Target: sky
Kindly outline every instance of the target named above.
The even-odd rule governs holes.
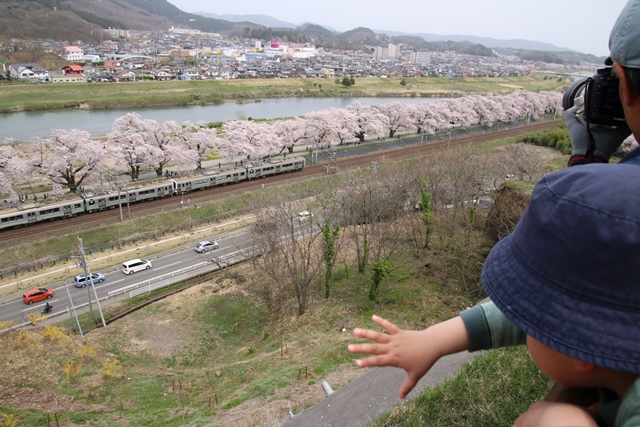
[[[627,0],[445,0],[328,0],[311,2],[286,0],[252,0],[230,1],[192,0],[167,0],[185,12],[203,12],[219,14],[247,15],[262,14],[291,24],[313,23],[342,32],[359,27],[365,27],[375,30],[397,31],[407,33],[428,33],[440,35],[471,35],[505,40],[518,39],[551,43],[557,46],[600,56],[608,56],[608,42],[610,31]]]

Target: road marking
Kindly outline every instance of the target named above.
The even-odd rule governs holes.
[[[173,263],[162,267],[155,268],[156,271],[162,269],[173,266],[173,265],[177,265],[182,263],[180,262],[175,262],[177,263]]]

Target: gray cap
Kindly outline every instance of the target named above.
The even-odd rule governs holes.
[[[611,65],[615,61],[626,67],[635,68],[640,68],[640,0],[629,0],[621,12],[611,32],[609,41],[610,57],[605,60],[605,65]]]

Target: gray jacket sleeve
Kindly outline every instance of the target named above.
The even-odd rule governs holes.
[[[469,341],[469,346],[468,350],[471,352],[480,350],[525,344],[526,342],[526,335],[519,329],[507,318],[500,311],[493,302],[489,301],[475,306],[460,313],[468,333]]]

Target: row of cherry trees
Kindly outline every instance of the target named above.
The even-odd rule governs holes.
[[[108,186],[115,176],[125,174],[136,181],[142,171],[152,169],[160,178],[169,164],[184,170],[202,168],[202,161],[214,153],[228,161],[244,159],[258,159],[287,152],[292,153],[295,146],[308,145],[313,147],[341,145],[394,136],[400,131],[432,134],[454,126],[491,125],[500,122],[510,122],[528,117],[536,119],[541,115],[561,109],[561,94],[557,92],[527,92],[519,91],[506,95],[471,96],[432,103],[409,104],[397,102],[376,106],[362,105],[356,101],[345,108],[312,112],[303,117],[269,123],[244,120],[226,121],[220,130],[208,127],[204,122],[178,124],[174,121],[159,122],[151,119],[142,119],[138,114],[130,113],[115,119],[112,130],[105,139],[93,139],[88,132],[76,129],[66,130],[54,130],[49,138],[37,138],[29,143],[23,144],[10,140],[0,147],[0,193],[15,201],[21,192],[17,186],[28,180],[41,179],[53,187],[53,194],[61,194],[65,187],[74,193],[79,186],[86,187]]]

